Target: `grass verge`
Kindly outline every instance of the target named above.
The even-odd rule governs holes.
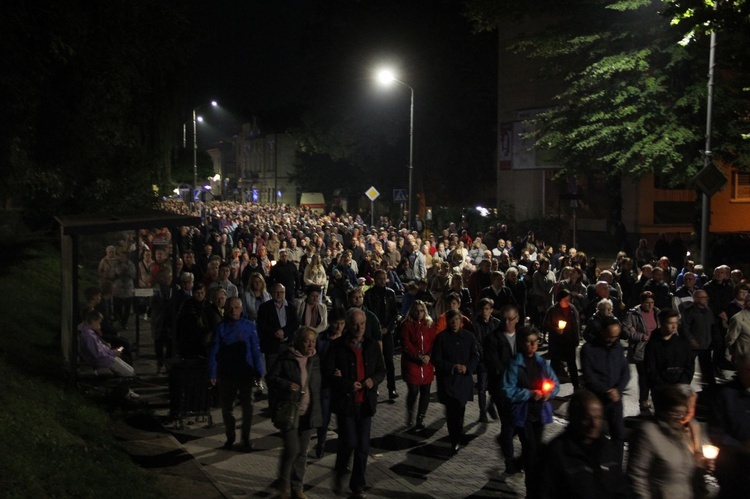
[[[0,377],[3,381],[0,398],[0,481],[3,497],[100,497],[104,492],[109,498],[130,497],[148,498],[165,496],[158,489],[153,475],[137,467],[117,443],[111,433],[112,417],[66,382],[61,359],[59,339],[60,301],[60,269],[59,250],[48,243],[35,246],[0,275],[0,289],[5,290],[0,303],[0,317],[4,318],[0,332]]]

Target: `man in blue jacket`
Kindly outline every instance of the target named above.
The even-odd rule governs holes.
[[[629,365],[619,339],[622,331],[622,325],[613,317],[607,317],[604,321],[599,336],[592,341],[583,345],[580,355],[582,368],[587,388],[597,396],[602,404],[604,412],[604,417],[608,423],[610,436],[617,449],[619,462],[621,462],[624,439],[624,426],[622,397],[630,378]]]
[[[252,390],[255,380],[261,379],[264,374],[260,346],[255,323],[242,317],[242,301],[238,296],[227,299],[225,321],[218,324],[213,333],[208,355],[209,377],[212,385],[218,385],[222,408],[222,414],[227,439],[224,445],[224,449],[231,449],[235,441],[235,418],[233,412],[234,401],[238,394],[242,411],[241,441],[243,450],[247,451],[251,450],[250,433],[252,418]]]

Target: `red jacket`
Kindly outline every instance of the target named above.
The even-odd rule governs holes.
[[[404,379],[408,384],[419,385],[423,385],[432,383],[434,376],[434,367],[432,363],[423,364],[419,355],[431,355],[433,343],[437,333],[434,322],[430,327],[426,325],[425,321],[406,320],[402,326],[402,375]]]

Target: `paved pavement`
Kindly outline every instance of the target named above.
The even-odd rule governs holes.
[[[400,397],[393,403],[387,400],[386,389],[382,387],[377,413],[373,420],[370,457],[367,470],[368,496],[374,498],[411,497],[415,498],[500,497],[525,497],[523,474],[506,475],[495,439],[500,429],[499,421],[479,423],[476,399],[467,405],[465,424],[466,443],[456,456],[450,453],[443,407],[436,401],[436,389],[433,383],[432,398],[425,420],[427,428],[420,432],[411,431],[405,424],[405,401],[406,385],[400,379],[400,356],[397,354],[396,365]],[[277,473],[278,459],[283,446],[280,436],[268,417],[267,400],[256,401],[251,437],[256,449],[249,453],[223,450],[224,430],[219,409],[212,409],[214,425],[210,429],[204,420],[189,420],[180,430],[169,419],[166,375],[155,376],[155,362],[149,333],[141,335],[141,351],[134,364],[137,373],[146,383],[136,389],[155,411],[165,426],[193,457],[221,493],[227,497],[274,497],[277,493],[273,486]],[[314,458],[314,437],[311,443],[304,490],[310,498],[333,497],[331,489],[337,439],[334,416],[329,433],[325,455],[319,459]],[[563,383],[555,401],[556,415],[554,423],[546,427],[544,437],[545,441],[561,432],[566,424],[564,417],[566,401],[573,392],[571,383]],[[625,395],[625,413],[628,427],[639,415],[635,368]],[[520,456],[520,443],[515,439],[516,453]],[[235,408],[240,426],[240,409]],[[125,335],[132,338],[133,331],[125,331]]]

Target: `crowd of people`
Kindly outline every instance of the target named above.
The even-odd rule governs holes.
[[[332,414],[336,415],[338,442],[334,490],[339,492],[352,461],[348,486],[354,497],[364,497],[371,425],[380,392],[394,402],[399,397],[394,361],[400,349],[401,373],[406,386],[405,423],[415,432],[423,431],[433,383],[445,408],[451,452],[461,451],[466,404],[477,398],[481,425],[499,419],[498,444],[505,474],[524,472],[528,497],[666,497],[702,497],[703,473],[716,473],[723,497],[736,497],[750,479],[750,291],[741,271],[720,264],[710,274],[689,259],[683,241],[660,236],[652,250],[643,239],[633,256],[620,251],[611,266],[602,268],[578,248],[546,245],[531,232],[517,236],[503,223],[479,231],[454,223],[432,234],[393,226],[383,217],[374,228],[355,215],[322,215],[288,206],[217,202],[199,205],[204,222],[198,227],[142,232],[136,237],[125,235],[107,250],[99,265],[99,288],[89,289],[90,307],[102,317],[87,314],[85,331],[126,329],[132,311],[150,318],[159,375],[169,368],[170,359],[206,358],[210,382],[219,386],[227,450],[235,446],[234,403],[238,396],[242,412],[241,449],[252,449],[253,390],[267,390],[274,423],[282,432],[285,447],[279,462],[279,485],[282,497],[302,497],[308,445],[316,432],[315,455],[321,458]],[[631,440],[629,459],[624,463],[623,395],[631,376],[630,364],[635,364],[643,422]],[[709,435],[720,451],[717,460],[703,458],[701,429],[693,420],[697,395],[690,389],[697,361],[702,374],[702,396],[713,409]],[[566,432],[542,446],[542,428],[552,422],[552,401],[566,382],[574,388]],[[132,298],[134,287],[153,289],[152,298],[141,301]],[[165,209],[185,213],[189,209],[179,201],[165,201]],[[523,453],[516,457],[513,442],[518,435]],[[724,382],[736,370],[736,380]],[[122,372],[121,361],[111,368]]]

